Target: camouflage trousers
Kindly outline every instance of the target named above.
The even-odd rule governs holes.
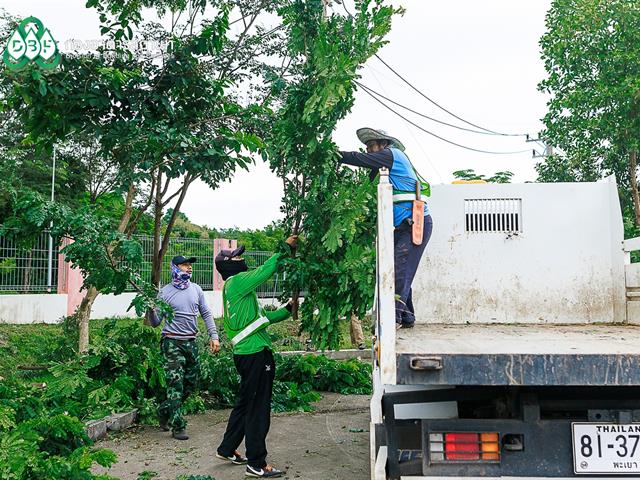
[[[198,352],[195,340],[181,340],[165,337],[161,343],[161,349],[164,359],[164,367],[166,383],[166,398],[159,406],[158,413],[161,419],[166,419],[173,432],[186,429],[186,422],[182,415],[182,404],[195,391],[199,376],[199,367]]]

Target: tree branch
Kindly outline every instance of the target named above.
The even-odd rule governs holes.
[[[117,230],[121,233],[124,233],[126,230],[131,217],[133,200],[135,196],[135,186],[133,182],[131,182],[127,191],[127,194],[125,202],[125,209],[122,216]]]
[[[166,194],[168,190],[171,180],[172,179],[167,176],[167,178],[165,184],[160,193],[161,197],[164,197]]]
[[[245,28],[239,36],[228,58],[226,65],[221,69],[218,79],[222,79],[227,75],[235,57],[241,45],[248,33],[253,24],[261,12],[266,2],[267,1],[262,1],[258,7],[251,17],[251,20],[247,23],[243,18],[243,21]]]
[[[170,235],[174,225],[177,218],[177,215],[183,202],[190,184],[193,180],[190,176],[190,174],[187,174],[183,182],[183,186],[181,188],[181,193],[175,206],[172,211],[172,214],[165,230],[165,234],[163,238],[160,250],[158,253],[158,261],[162,258],[166,252],[170,241]]]
[[[151,186],[149,194],[145,203],[141,208],[139,208],[134,219],[130,223],[125,233],[129,236],[131,235],[137,226],[143,215],[147,210],[150,206],[152,202],[154,197],[154,193],[156,185],[156,181],[155,176],[152,175]]]

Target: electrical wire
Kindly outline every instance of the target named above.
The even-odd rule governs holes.
[[[439,170],[429,156],[426,151],[422,144],[417,138],[412,129],[410,129],[406,121],[405,121],[403,125],[408,134],[410,135],[418,146],[422,153],[424,157],[427,161],[440,180],[441,183],[444,183],[442,175]],[[372,67],[368,66],[376,81],[384,92],[387,93],[383,85],[375,71]]]
[[[519,154],[531,151],[529,149],[516,151],[505,151],[501,152],[478,149],[454,142],[427,130],[414,122],[410,120],[375,96],[375,95],[366,90],[363,90],[375,100],[389,110],[404,120],[420,130],[432,136],[452,145],[468,150],[481,153],[500,155]]]
[[[355,81],[356,84],[362,88],[393,104],[419,116],[424,118],[446,126],[469,132],[474,133],[485,135],[495,136],[496,134],[490,132],[463,127],[446,122],[427,115],[417,111],[398,102],[382,94],[359,82]]]
[[[377,53],[373,53],[375,57],[393,73],[418,94],[443,111],[466,124],[493,135],[501,136],[514,137],[525,136],[528,134],[520,133],[508,133],[498,132],[478,125],[468,121],[447,109],[434,100],[417,88],[380,57]],[[350,13],[343,0],[342,4],[345,11],[350,18],[355,19],[354,15]]]
[[[518,133],[505,133],[499,132],[489,129],[483,127],[468,121],[452,112],[439,104],[421,91],[407,80],[392,67],[381,58],[378,54],[374,54],[375,57],[383,63],[386,67],[406,84],[416,92],[431,103],[448,114],[461,121],[464,123],[491,134],[501,136],[516,137],[525,136],[528,134]]]

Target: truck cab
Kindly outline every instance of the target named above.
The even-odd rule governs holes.
[[[461,184],[433,186],[429,206],[435,227],[412,286],[416,317],[415,328],[395,330],[392,197],[387,175],[382,171],[378,194],[377,276],[375,305],[374,392],[371,402],[371,479],[502,478],[618,478],[640,474],[640,267],[630,262],[630,252],[640,249],[640,239],[624,240],[621,210],[614,177],[592,183]]]

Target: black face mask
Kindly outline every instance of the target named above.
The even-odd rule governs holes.
[[[222,277],[225,281],[233,275],[247,271],[248,269],[245,259],[239,260],[233,260],[230,258],[227,260],[218,260],[215,262],[216,268]]]

